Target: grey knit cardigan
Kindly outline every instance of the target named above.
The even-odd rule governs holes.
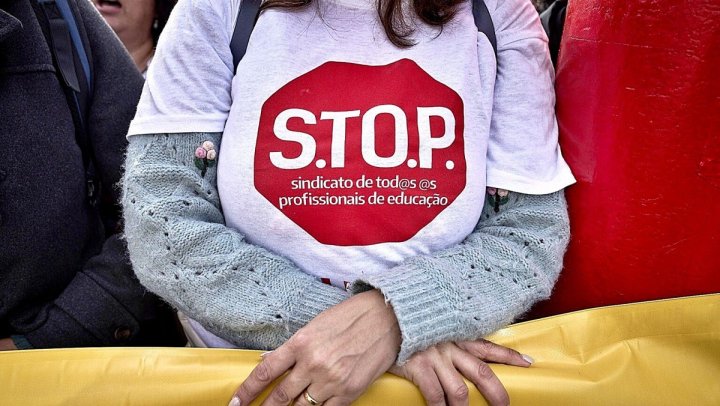
[[[203,176],[193,163],[194,149],[205,140],[212,140],[220,151],[221,137],[220,133],[187,133],[132,136],[127,156],[123,192],[126,237],[133,265],[142,283],[212,332],[246,349],[271,349],[280,345],[322,311],[359,292],[374,288],[379,289],[392,306],[399,323],[403,341],[397,362],[402,363],[413,354],[439,342],[477,339],[510,323],[537,301],[548,297],[562,267],[562,259],[569,237],[569,226],[565,199],[563,191],[537,196],[511,193],[509,201],[497,213],[487,203],[477,227],[462,243],[429,256],[412,257],[384,273],[353,282],[350,293],[328,285],[305,273],[289,260],[250,243],[237,231],[225,226],[216,185],[216,165]]]

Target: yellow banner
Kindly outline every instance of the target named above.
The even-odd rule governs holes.
[[[506,387],[514,405],[720,405],[720,294],[709,295],[593,309],[513,325],[489,337],[494,342],[511,347],[534,357],[536,363],[528,369],[498,365],[492,367]],[[17,351],[0,353],[0,405],[226,405],[238,384],[247,376],[259,359],[258,351],[178,348],[90,348]],[[423,405],[422,396],[412,384],[394,376],[386,375],[376,382],[356,404],[361,405]],[[471,404],[484,404],[479,392],[471,386]]]

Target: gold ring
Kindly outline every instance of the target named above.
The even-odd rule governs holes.
[[[304,396],[304,398],[310,405],[315,406],[321,405],[321,402],[319,402],[316,400],[306,391],[303,396]]]

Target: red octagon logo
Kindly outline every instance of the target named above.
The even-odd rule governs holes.
[[[463,102],[456,92],[434,79],[411,60],[404,59],[385,66],[372,66],[335,62],[328,62],[286,84],[263,104],[254,159],[256,189],[282,213],[322,244],[344,246],[360,246],[389,242],[402,242],[411,238],[451,204],[465,187],[466,173],[463,138],[464,126]]]

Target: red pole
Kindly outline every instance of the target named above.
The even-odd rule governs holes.
[[[591,307],[715,292],[720,292],[720,0],[689,0],[684,2],[623,0],[570,0],[559,60],[556,85],[561,144],[565,156],[579,182],[567,190],[571,218],[572,239],[565,260],[565,267],[551,300],[536,306],[532,316],[542,316]]]

